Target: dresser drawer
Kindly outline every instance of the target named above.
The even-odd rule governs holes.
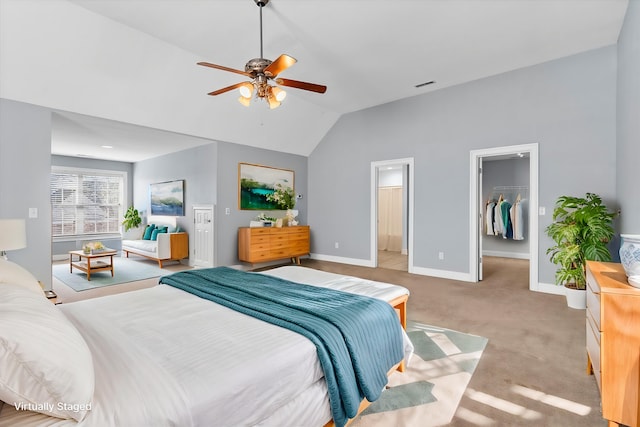
[[[601,308],[600,293],[593,292],[592,288],[587,283],[586,297],[587,313],[591,315],[595,324],[597,330],[600,331],[602,330],[601,325]]]
[[[252,236],[251,241],[250,243],[252,247],[254,247],[258,245],[268,244],[270,240],[269,235],[263,235],[265,234],[262,235]]]
[[[599,390],[601,390],[601,334],[595,327],[593,320],[588,313],[587,315],[586,326],[586,348],[589,355],[596,380]]]
[[[297,243],[293,243],[290,247],[291,252],[295,254],[308,254],[309,252],[309,243],[305,241],[302,241]]]
[[[250,258],[249,262],[259,262],[269,260],[271,257],[271,252],[268,250],[264,250],[260,251],[252,251],[249,256]]]
[[[310,230],[309,226],[294,226],[290,227],[242,227],[238,229],[238,260],[253,263],[265,262],[280,259],[292,258],[297,258],[302,255],[309,254],[310,243],[309,245]],[[293,261],[300,264],[299,258]]]
[[[267,235],[271,233],[271,228],[265,227],[252,227],[254,228],[250,228],[250,232],[251,238],[252,240],[259,236]]]

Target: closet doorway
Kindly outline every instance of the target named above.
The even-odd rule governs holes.
[[[377,162],[372,162],[371,179],[372,192],[371,197],[372,203],[371,210],[372,214],[371,245],[371,261],[373,266],[411,272],[412,268],[413,220],[412,186],[413,178],[413,158],[409,159],[400,159]]]
[[[483,255],[511,258],[529,259],[529,289],[538,291],[538,143],[471,151],[471,172],[470,230],[476,230],[471,233],[470,246],[470,265],[471,281],[476,282],[483,279]],[[519,210],[524,213],[518,230],[522,235],[522,239],[514,239],[514,230],[509,230],[510,234],[502,230],[493,231],[490,227],[494,222],[489,216],[494,212],[490,203],[499,202],[506,199],[509,207],[519,200]]]

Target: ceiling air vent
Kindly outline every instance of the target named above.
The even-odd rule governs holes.
[[[435,81],[430,81],[426,82],[415,85],[416,88],[420,88],[431,84],[435,83]]]

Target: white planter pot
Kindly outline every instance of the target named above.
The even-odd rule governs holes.
[[[567,302],[568,307],[576,309],[586,309],[586,290],[579,290],[570,288],[565,285],[565,294]]]

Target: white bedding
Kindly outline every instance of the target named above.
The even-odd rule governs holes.
[[[288,425],[294,420],[296,425],[321,426],[331,419],[326,386],[314,345],[301,335],[247,316],[166,285],[159,285],[152,288],[59,306],[84,337],[94,357],[95,377],[95,391],[92,410],[80,424],[27,411],[17,411],[11,406],[5,404],[0,415],[0,426],[117,426],[121,425],[150,426],[203,426]],[[336,288],[389,300],[409,292],[404,288],[298,267],[284,267],[267,272],[272,275],[295,281]],[[410,353],[412,348],[407,338],[405,349]]]
[[[270,275],[294,282],[329,288],[333,289],[376,298],[386,301],[390,301],[398,297],[405,295],[410,295],[408,289],[400,286],[387,283],[373,281],[361,278],[322,271],[304,267],[296,266],[285,266],[262,272],[264,274]]]

